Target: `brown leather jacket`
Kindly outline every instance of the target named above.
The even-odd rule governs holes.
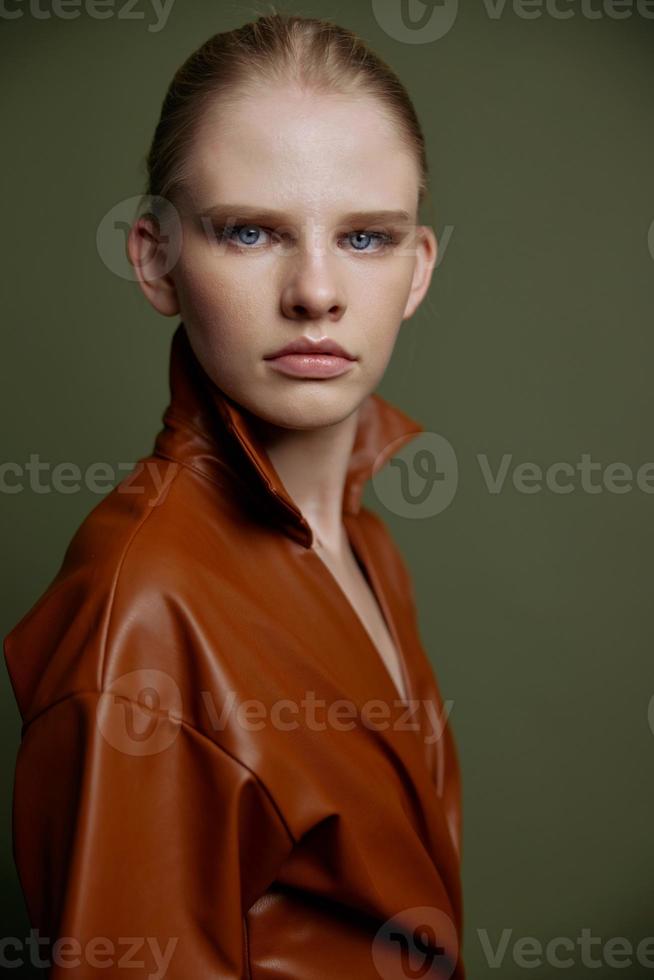
[[[360,503],[374,461],[389,457],[424,428],[374,393],[363,403],[342,504],[348,537],[399,648],[409,700],[404,703],[356,610],[312,547],[312,530],[289,495],[242,410],[212,383],[194,356],[181,322],[173,335],[170,366],[171,399],[153,450],[84,518],[52,583],[4,640],[5,657],[23,725],[14,786],[14,854],[32,925],[49,945],[40,947],[50,977],[164,977],[185,980],[224,978],[323,980],[465,976],[460,951],[462,933],[460,776],[455,746],[437,682],[419,637],[412,584],[406,566],[382,519]]]

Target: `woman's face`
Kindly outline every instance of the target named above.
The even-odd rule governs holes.
[[[377,386],[389,362],[401,323],[413,314],[428,288],[436,255],[436,240],[430,227],[417,225],[418,168],[390,122],[373,99],[310,94],[291,87],[263,90],[207,114],[193,145],[179,208],[182,230],[181,251],[175,265],[166,275],[140,280],[148,299],[164,315],[180,315],[201,365],[216,384],[242,406],[269,422],[288,428],[310,428],[337,423],[350,415]],[[297,338],[335,341],[352,356],[340,373],[320,377],[288,374],[270,355]],[[132,231],[129,253],[136,256],[146,240]]]

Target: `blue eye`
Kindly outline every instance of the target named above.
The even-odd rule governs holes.
[[[231,242],[238,247],[242,247],[246,250],[253,250],[263,244],[260,240],[262,234],[269,234],[270,230],[256,224],[233,224],[226,225],[214,231],[219,242]],[[345,238],[349,241],[355,251],[363,253],[368,252],[373,253],[382,252],[392,244],[394,240],[393,235],[386,232],[376,232],[361,230],[346,233]],[[379,244],[376,248],[368,247],[375,241]]]
[[[261,231],[260,227],[256,225],[238,225],[233,227],[232,231],[236,232],[238,239],[238,244],[248,245],[252,245],[256,244]],[[254,234],[254,241],[252,237]]]
[[[356,231],[347,236],[351,239],[358,239],[361,244],[361,239],[363,239],[362,247],[354,246],[355,251],[369,251],[366,247],[371,241],[376,240],[382,248],[391,243],[393,237],[385,233],[378,233],[362,231]],[[379,249],[375,249],[371,251],[376,251]]]
[[[254,250],[254,246],[260,245],[259,238],[264,229],[260,226],[255,224],[239,224],[231,223],[213,229],[213,239],[219,243],[224,243],[229,242],[233,244],[237,247],[244,247],[245,250]]]

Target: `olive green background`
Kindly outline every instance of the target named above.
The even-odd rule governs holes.
[[[579,463],[584,452],[601,465],[652,463],[654,258],[647,243],[654,212],[654,21],[639,14],[591,18],[560,0],[572,17],[523,17],[509,4],[494,18],[482,2],[465,2],[446,36],[428,43],[406,43],[383,30],[370,3],[286,3],[283,9],[330,18],[359,32],[399,73],[414,99],[428,142],[434,211],[426,215],[445,245],[427,300],[403,330],[380,393],[452,444],[459,467],[457,492],[448,508],[425,520],[410,520],[386,509],[369,485],[365,500],[386,519],[413,573],[423,638],[450,710],[464,774],[465,958],[470,978],[613,977],[615,967],[586,968],[575,951],[573,969],[519,966],[511,951],[521,937],[577,939],[585,927],[601,939],[654,937],[654,734],[647,715],[654,688],[652,645],[654,496],[634,484],[624,492],[587,492],[577,478],[572,493],[519,492],[508,475],[501,493],[489,493],[478,456],[486,456],[493,472],[507,453],[512,463]],[[263,5],[177,0],[164,30],[153,32],[149,0],[138,0],[144,19],[110,18],[38,18],[25,3],[9,2],[23,15],[0,24],[3,198],[3,459],[25,464],[33,452],[46,462],[130,464],[150,450],[166,405],[169,340],[177,323],[154,314],[135,284],[113,273],[99,255],[95,234],[105,214],[143,189],[144,159],[167,84],[179,63],[212,33],[244,23]],[[72,533],[100,498],[89,491],[38,493],[3,493],[2,636],[8,632],[54,577]],[[11,791],[21,726],[3,661],[2,684],[2,936],[27,937],[29,929],[11,855]],[[483,932],[496,947],[504,929],[511,930],[503,966],[493,969],[484,957]],[[652,976],[634,957],[621,976]]]

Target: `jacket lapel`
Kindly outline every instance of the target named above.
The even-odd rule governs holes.
[[[435,679],[419,639],[409,598],[403,595],[401,583],[392,577],[398,563],[386,534],[381,540],[368,515],[361,512],[364,485],[400,448],[423,431],[423,426],[374,392],[360,405],[358,425],[347,471],[343,497],[343,518],[350,540],[367,572],[403,657],[409,700],[420,702],[415,714],[405,715],[405,731],[378,731],[387,753],[393,756],[410,802],[414,825],[456,903],[459,886],[457,845],[437,785],[447,764],[444,733],[439,741],[426,745],[422,705],[428,700],[436,705],[437,717],[443,722],[443,705]],[[182,322],[172,337],[170,364],[170,402],[163,416],[164,427],[157,437],[155,452],[181,461],[248,500],[287,535],[308,550],[314,542],[311,527],[282,483],[247,411],[231,399],[205,374],[192,349]],[[347,674],[362,703],[377,695],[392,704],[398,696],[392,681],[380,667],[378,652],[345,595],[350,629],[357,631],[368,660],[364,670]],[[369,678],[376,678],[372,694]],[[421,729],[410,728],[418,719]]]

